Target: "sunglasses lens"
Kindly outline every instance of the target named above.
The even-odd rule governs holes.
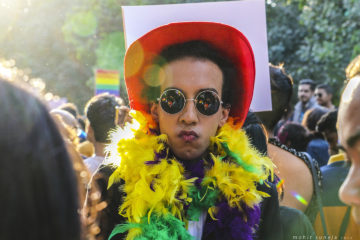
[[[215,114],[218,110],[220,105],[220,100],[218,96],[215,92],[211,91],[203,91],[197,96],[196,101],[196,107],[198,111],[204,115],[208,115],[207,116]]]
[[[185,104],[185,99],[182,93],[178,90],[174,89],[171,89],[166,91],[161,95],[160,100],[160,104],[163,110],[167,112],[167,113],[174,114],[180,112],[183,108]]]

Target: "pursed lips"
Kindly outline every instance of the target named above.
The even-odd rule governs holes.
[[[181,131],[178,135],[182,140],[186,142],[190,142],[194,141],[199,137],[197,133],[193,131]]]

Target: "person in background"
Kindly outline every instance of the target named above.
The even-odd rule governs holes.
[[[284,201],[284,188],[280,181],[286,181],[286,190],[285,192],[296,192],[304,196],[303,190],[308,189],[312,194],[312,182],[311,176],[305,174],[310,171],[305,167],[305,173],[303,166],[298,164],[303,160],[294,160],[295,156],[284,150],[286,152],[284,153],[278,150],[273,154],[277,157],[271,160],[285,164],[286,166],[281,165],[279,173],[282,176],[286,177],[286,180],[284,178],[280,179],[276,173],[274,181],[270,184],[275,184],[279,193],[280,209],[280,221],[283,231],[283,239],[293,239],[302,236],[313,237],[315,240],[316,236],[314,230],[307,216],[300,210],[289,206],[288,194]],[[243,128],[248,136],[251,144],[263,155],[268,155],[267,144],[266,131],[261,122],[253,112],[249,111],[244,123]],[[300,203],[295,199],[291,203],[298,208],[298,206],[293,203]],[[286,162],[281,162],[282,157],[287,157]],[[302,182],[297,186],[295,188],[295,182]],[[294,178],[298,181],[290,181],[291,178]],[[297,170],[291,171],[293,167]],[[289,167],[285,167],[289,165],[292,165]],[[306,186],[301,188],[300,186]]]
[[[279,140],[279,142],[285,145],[289,148],[295,149],[296,151],[301,152],[305,152],[309,141],[309,134],[306,128],[300,124],[292,122],[289,122],[280,128],[277,137]]]
[[[85,127],[85,123],[84,119],[79,113],[77,106],[73,103],[66,103],[56,108],[59,110],[67,111],[68,112],[76,119],[78,123],[76,124],[79,126],[77,132],[80,142],[81,143],[85,141],[86,139]]]
[[[293,122],[300,123],[302,122],[304,115],[306,111],[317,106],[316,100],[315,99],[313,95],[314,95],[315,85],[314,81],[310,79],[303,79],[299,82],[298,91],[298,97],[299,101],[295,104],[293,115],[291,119]]]
[[[272,111],[262,112],[257,112],[256,114],[264,125],[269,138],[273,138],[277,135],[278,129],[288,121],[287,117],[289,114],[291,106],[290,107],[290,102],[293,91],[293,82],[292,77],[285,73],[285,68],[281,65],[275,66],[270,63],[269,66],[270,77],[271,89]]]
[[[103,161],[105,156],[105,145],[110,142],[108,136],[110,131],[120,124],[123,125],[125,118],[128,114],[128,109],[124,105],[124,103],[122,99],[113,95],[105,93],[92,97],[87,103],[84,111],[88,120],[87,128],[86,129],[88,139],[94,146],[94,155],[84,160],[85,163],[92,175],[95,172]],[[123,108],[119,111],[122,106]]]
[[[333,110],[323,115],[317,123],[316,126],[316,130],[322,134],[325,138],[329,145],[329,152],[331,156],[339,153],[338,141],[337,124],[337,118],[338,112],[337,110]]]
[[[79,116],[79,112],[77,106],[73,103],[65,103],[63,104],[56,109],[58,109],[66,111],[73,115],[73,116],[76,120]]]
[[[319,84],[321,85],[317,85],[315,89],[315,93],[314,95],[319,106],[321,106],[328,109],[329,110],[334,110],[336,109],[334,105],[332,104],[333,90],[329,85],[325,84]]]
[[[105,239],[98,234],[101,232],[98,221],[99,212],[106,207],[106,203],[104,201],[100,201],[101,195],[95,182],[91,181],[91,175],[84,163],[83,159],[80,154],[78,150],[71,139],[69,138],[69,134],[74,133],[73,129],[64,121],[63,115],[59,115],[59,112],[68,112],[61,110],[57,109],[50,112],[57,127],[65,142],[67,150],[73,163],[73,166],[76,174],[79,196],[79,200],[81,208],[81,217],[83,225],[83,229],[82,234],[84,239],[89,240],[101,240]],[[74,117],[70,114],[71,118]]]
[[[307,158],[300,153],[289,147],[294,147],[305,152],[306,144],[306,131],[301,125],[300,128],[303,132],[299,131],[294,134],[293,137],[304,137],[297,139],[291,139],[291,135],[287,140],[283,140],[288,146],[279,142],[274,134],[274,130],[278,125],[279,120],[285,115],[287,114],[292,93],[292,80],[290,76],[286,74],[285,70],[282,65],[276,66],[270,64],[271,97],[273,106],[271,111],[255,113],[263,123],[269,138],[267,145],[268,154],[271,159],[276,165],[275,172],[283,181],[284,196],[280,201],[280,205],[295,208],[302,211],[306,210],[307,206],[298,201],[294,195],[295,192],[299,194],[308,202],[313,198],[314,192],[313,184],[314,184],[311,168],[311,164]]]
[[[22,239],[37,240],[80,240],[82,235],[82,225],[79,213],[80,206],[77,185],[77,181],[72,162],[64,142],[54,122],[43,103],[34,96],[26,91],[25,87],[17,86],[0,78],[0,148],[1,152],[0,165],[0,184],[1,200],[0,209],[2,216],[0,222],[0,240],[18,240]]]
[[[66,131],[65,138],[73,144],[75,148],[77,148],[79,144],[80,140],[77,134],[79,128],[79,124],[75,117],[67,111],[59,109],[55,109],[50,111],[50,115],[51,115],[55,118],[60,118],[62,123],[65,127]]]
[[[348,158],[348,162],[351,166],[348,174],[339,191],[340,199],[348,205],[352,206],[352,215],[355,221],[360,225],[360,150],[360,115],[359,111],[360,105],[360,55],[358,55],[348,66],[346,70],[346,74],[348,82],[341,98],[338,116],[338,131],[341,145],[343,146],[346,151]]]
[[[324,115],[329,111],[325,108],[321,107],[317,107],[307,111],[303,119],[302,125],[308,129],[309,133],[309,141],[306,148],[306,152],[310,154],[312,158],[314,158],[318,163],[320,167],[326,165],[330,157],[329,150],[329,146],[328,142],[324,138],[324,137],[316,128],[317,123],[323,115]]]

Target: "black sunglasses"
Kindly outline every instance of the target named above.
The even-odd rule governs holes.
[[[208,116],[215,114],[219,110],[220,104],[224,104],[223,103],[217,93],[211,90],[204,90],[199,92],[194,99],[186,99],[184,95],[180,90],[176,89],[166,89],[157,100],[164,111],[170,114],[175,114],[181,112],[185,106],[186,101],[194,101],[197,111],[202,114]]]
[[[314,95],[316,96],[314,97],[318,97],[321,98],[322,97],[322,93],[318,93]]]

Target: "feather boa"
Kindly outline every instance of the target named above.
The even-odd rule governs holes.
[[[156,236],[156,232],[162,233],[167,239],[191,239],[191,235],[183,233],[188,220],[196,220],[203,210],[207,210],[212,219],[216,221],[218,216],[224,215],[225,211],[236,212],[233,222],[238,222],[247,227],[247,235],[246,239],[250,239],[259,220],[259,203],[267,194],[256,189],[257,184],[264,182],[273,171],[273,165],[270,159],[262,156],[251,146],[244,131],[240,130],[231,118],[219,131],[217,135],[211,138],[211,143],[209,149],[210,154],[206,164],[201,166],[202,176],[189,178],[184,177],[184,165],[170,155],[166,135],[160,135],[155,132],[156,124],[152,121],[150,116],[141,112],[131,111],[133,121],[123,129],[119,128],[111,133],[112,142],[107,149],[109,156],[106,160],[108,164],[114,163],[118,166],[109,179],[109,187],[114,183],[123,179],[125,183],[122,189],[126,194],[122,204],[119,208],[119,214],[127,218],[129,223],[115,228],[113,234],[122,233],[128,231],[127,239],[146,239],[145,235],[150,236]],[[166,235],[163,230],[164,226],[179,228],[168,232],[178,231],[180,235],[174,238],[170,234]],[[251,214],[257,217],[251,219]],[[178,224],[177,219],[184,224]],[[234,229],[240,227],[234,225]]]

